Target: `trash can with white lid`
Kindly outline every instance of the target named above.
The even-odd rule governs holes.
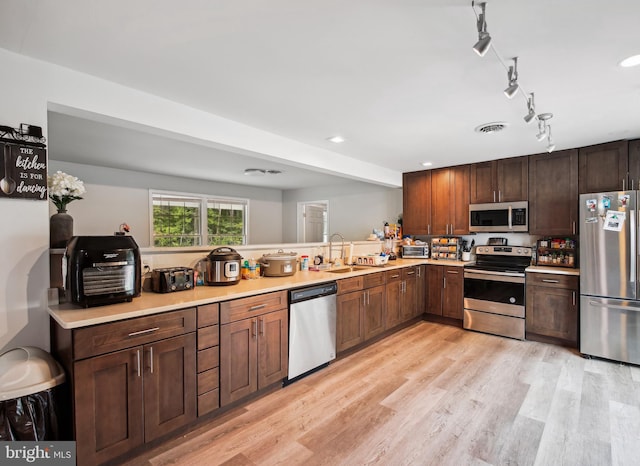
[[[65,381],[65,373],[60,364],[47,352],[37,347],[26,346],[12,349],[0,355],[0,440],[38,441],[43,440],[57,440],[58,435],[57,408],[53,389]]]

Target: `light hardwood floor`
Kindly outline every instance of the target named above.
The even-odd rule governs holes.
[[[481,465],[640,465],[640,368],[606,361],[584,359],[575,350],[534,342],[525,342],[482,334],[433,323],[420,322],[285,388],[214,420],[182,438],[168,443],[131,461],[129,465],[273,465]]]

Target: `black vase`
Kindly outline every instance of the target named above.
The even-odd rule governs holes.
[[[62,209],[50,217],[50,248],[65,248],[68,241],[73,237],[73,218]]]

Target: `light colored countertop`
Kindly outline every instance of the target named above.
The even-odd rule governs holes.
[[[528,272],[541,273],[555,274],[562,275],[572,275],[579,276],[580,272],[578,268],[555,267],[553,266],[530,266],[524,271]]]
[[[423,259],[397,259],[382,267],[368,267],[364,270],[360,270],[343,273],[334,273],[326,271],[297,271],[294,275],[285,277],[264,277],[252,280],[240,280],[238,284],[222,286],[200,286],[190,290],[168,293],[142,292],[141,296],[135,298],[130,302],[86,308],[69,303],[49,307],[48,312],[63,329],[71,329],[149,315],[157,313],[251,296],[259,294],[285,290],[398,268],[422,264],[429,264],[455,266],[465,266],[466,262],[458,261]]]

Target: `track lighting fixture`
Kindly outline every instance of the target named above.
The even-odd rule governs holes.
[[[553,117],[553,114],[547,113],[536,114],[536,111],[533,92],[528,93],[525,87],[520,85],[518,73],[518,57],[511,58],[514,64],[507,64],[505,59],[501,57],[493,45],[492,38],[487,31],[486,12],[486,2],[481,1],[477,4],[480,8],[480,14],[476,8],[476,1],[472,0],[471,4],[476,20],[476,24],[478,35],[478,41],[473,47],[474,52],[481,56],[485,55],[489,49],[493,47],[493,52],[500,63],[507,73],[508,79],[508,85],[503,92],[507,98],[512,99],[519,91],[527,105],[527,113],[523,116],[524,122],[528,124],[535,120],[538,120],[538,133],[535,135],[538,141],[548,140],[547,150],[550,152],[555,149],[555,145],[551,139],[550,127],[548,120]],[[494,131],[485,131],[480,131],[486,133]],[[477,127],[475,131],[479,131]]]
[[[534,99],[534,93],[530,93],[527,102],[528,113],[524,116],[524,120],[526,123],[530,123],[536,117]]]
[[[546,135],[546,125],[544,121],[542,120],[538,120],[538,132],[536,135],[536,139],[540,142],[545,139]]]
[[[486,54],[490,47],[492,39],[490,35],[485,28],[487,28],[485,12],[486,4],[484,1],[483,3],[479,3],[482,12],[480,14],[477,18],[478,42],[473,46],[473,50],[480,56],[482,57]],[[475,4],[472,0],[472,8]]]
[[[518,79],[517,63],[518,57],[513,57],[514,65],[509,67],[508,72],[508,81],[509,85],[504,91],[505,96],[510,99],[514,97],[518,91],[519,88]]]
[[[547,133],[548,144],[546,150],[550,153],[555,149],[555,145],[552,141],[551,132],[551,125],[546,125]]]

